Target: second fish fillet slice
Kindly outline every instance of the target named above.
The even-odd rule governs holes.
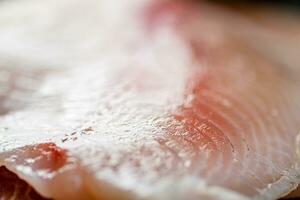
[[[20,24],[0,24],[1,45],[0,55],[26,61],[28,75],[15,76],[11,68],[5,67],[5,73],[14,78],[4,80],[4,84],[18,84],[28,76],[32,78],[47,62],[47,75],[37,79],[40,84],[28,93],[26,102],[18,109],[8,111],[3,102],[20,97],[16,86],[0,100],[0,108],[5,108],[5,114],[0,115],[0,164],[23,179],[44,197],[59,199],[185,199],[245,199],[253,198],[272,199],[278,198],[295,188],[299,182],[299,151],[298,137],[300,113],[298,71],[279,64],[248,43],[248,36],[238,35],[229,26],[239,22],[233,20],[228,24],[223,23],[224,18],[230,20],[237,16],[227,11],[204,4],[176,1],[157,2],[130,1],[126,4],[100,1],[56,1],[7,3],[1,8],[0,21],[11,20],[21,21],[25,15],[31,26]],[[244,24],[256,31],[254,24]],[[29,11],[22,10],[24,5],[28,6]],[[38,21],[37,14],[45,23]],[[86,15],[75,15],[80,11]],[[15,29],[14,34],[7,34]]]

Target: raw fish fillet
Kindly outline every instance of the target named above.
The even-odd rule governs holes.
[[[287,15],[281,21],[262,12],[254,16],[237,12],[233,9],[210,3],[186,1],[124,0],[107,1],[93,0],[33,0],[19,1],[0,1],[0,199],[14,198],[19,199],[119,199],[187,200],[206,199],[210,200],[221,199],[277,199],[296,188],[300,181],[299,157],[300,103],[299,57],[300,27],[289,21]]]

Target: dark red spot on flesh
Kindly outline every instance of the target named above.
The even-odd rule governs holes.
[[[58,147],[53,143],[42,143],[44,144],[40,144],[33,146],[29,153],[30,153],[29,157],[36,160],[33,167],[35,168],[42,169],[46,169],[52,171],[58,170],[60,168],[66,164],[67,158],[66,151]]]
[[[17,166],[24,166],[29,167],[34,171],[38,170],[42,170],[49,173],[54,172],[58,170],[66,164],[67,160],[67,151],[58,147],[53,143],[41,143],[43,144],[39,144],[27,146],[21,148],[11,153],[10,157],[8,160],[8,165]]]

